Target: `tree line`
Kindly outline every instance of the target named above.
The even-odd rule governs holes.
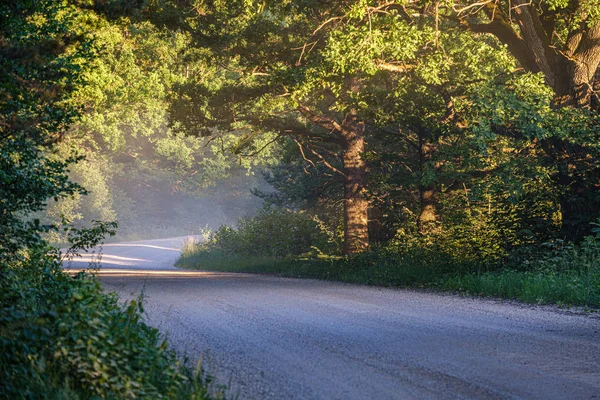
[[[275,191],[254,191],[270,205],[308,212],[343,243],[339,250],[345,254],[361,253],[372,247],[414,239],[441,242],[463,241],[477,251],[506,254],[516,248],[559,240],[578,241],[590,233],[599,211],[597,142],[599,38],[598,5],[591,1],[434,1],[424,0],[323,2],[319,1],[206,2],[158,0],[134,3],[117,0],[64,3],[79,16],[72,43],[84,43],[73,56],[88,52],[87,62],[77,62],[78,79],[55,77],[56,82],[68,81],[73,94],[68,103],[80,114],[67,130],[52,127],[54,160],[71,164],[78,182],[91,189],[90,196],[68,197],[45,213],[55,223],[67,214],[72,221],[87,213],[97,219],[127,218],[137,204],[125,190],[133,180],[172,191],[195,192],[244,169],[262,170]]]
[[[360,253],[375,243],[397,239],[401,235],[439,238],[482,235],[500,243],[499,254],[523,245],[537,245],[555,239],[577,241],[587,235],[598,216],[598,96],[600,52],[599,6],[592,1],[371,1],[326,2],[318,1],[210,2],[161,2],[174,18],[159,22],[189,32],[196,48],[206,53],[201,61],[213,69],[202,68],[176,86],[170,123],[184,131],[215,137],[215,132],[236,132],[238,140],[229,150],[241,156],[254,156],[262,150],[255,142],[256,138],[273,137],[282,161],[266,175],[279,194],[264,196],[281,205],[309,210],[335,223],[341,213],[345,254]]]

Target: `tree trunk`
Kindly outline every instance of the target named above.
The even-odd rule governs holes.
[[[366,165],[362,157],[364,150],[364,123],[358,122],[354,112],[349,112],[343,125],[342,136],[345,142],[343,153],[344,195],[344,254],[353,254],[365,251],[369,248],[368,215],[368,201],[365,196],[366,186]]]
[[[437,219],[436,211],[435,194],[434,190],[431,188],[419,187],[420,207],[420,211],[417,222],[419,233],[424,234],[431,232],[431,228],[433,224]]]
[[[585,11],[580,7],[572,17],[581,19],[579,27],[570,29],[563,46],[553,43],[555,23],[551,13],[545,13],[534,3],[529,0],[512,0],[509,5],[512,13],[508,16],[496,2],[488,2],[482,8],[490,20],[489,24],[463,21],[469,29],[475,32],[484,32],[493,34],[502,42],[507,45],[509,50],[525,70],[532,72],[542,72],[548,85],[553,89],[555,96],[554,103],[557,108],[568,106],[580,108],[591,108],[600,113],[600,102],[595,96],[593,88],[596,82],[595,75],[600,65],[600,22],[591,23]],[[514,29],[513,21],[518,25],[518,30]]]
[[[362,158],[365,146],[364,140],[365,130],[365,123],[359,121],[355,110],[348,111],[341,125],[332,118],[315,113],[303,105],[299,105],[297,110],[310,121],[328,131],[332,141],[341,146],[343,162],[342,175],[344,175],[344,246],[343,250],[344,254],[353,254],[365,251],[369,248],[368,215],[369,203],[365,196],[366,188],[366,164]],[[323,158],[313,151],[315,155],[319,156],[329,168],[339,172],[326,162]]]
[[[582,39],[577,43],[577,47],[573,49],[573,54],[563,60],[560,66],[560,70],[563,74],[561,80],[557,82],[553,88],[555,92],[555,105],[559,107],[566,106],[572,106],[580,108],[593,108],[598,109],[598,100],[593,98],[594,94],[594,86],[597,72],[600,64],[600,24],[588,29],[582,36]]]
[[[417,128],[418,140],[418,150],[420,181],[418,189],[419,191],[419,197],[420,209],[417,221],[417,225],[419,233],[424,234],[431,233],[435,225],[433,224],[437,219],[437,207],[434,188],[432,184],[423,182],[425,172],[427,165],[431,160],[432,156],[436,151],[436,146],[428,140],[429,136],[425,128],[421,126]]]

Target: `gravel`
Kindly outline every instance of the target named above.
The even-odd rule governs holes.
[[[310,280],[290,279],[246,274],[182,271],[172,267],[182,238],[105,246],[103,260],[109,260],[99,274],[105,288],[127,298],[144,291],[147,322],[165,333],[173,347],[194,362],[201,359],[205,369],[229,388],[229,393],[242,399],[508,399],[600,399],[600,318],[598,314],[547,306],[533,306],[505,301],[469,298],[421,291],[389,289]]]

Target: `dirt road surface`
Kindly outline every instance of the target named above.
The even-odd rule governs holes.
[[[545,306],[531,306],[492,300],[475,299],[419,291],[387,289],[326,282],[240,274],[183,271],[173,268],[183,238],[105,245],[100,276],[105,288],[127,298],[145,292],[147,322],[163,331],[177,350],[195,360],[201,357],[204,365],[219,381],[231,387],[229,393],[242,399],[600,399],[600,317],[598,313],[588,313]],[[72,262],[72,268],[82,267],[88,259]]]

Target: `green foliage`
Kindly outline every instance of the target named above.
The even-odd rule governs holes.
[[[236,228],[223,225],[208,237],[206,241],[198,244],[198,249],[191,249],[192,253],[196,251],[217,251],[233,258],[253,256],[279,259],[297,256],[305,256],[335,252],[335,246],[331,243],[327,234],[322,231],[319,223],[306,214],[277,208],[273,209],[262,209],[255,217],[246,217],[239,220]]]
[[[39,232],[50,230],[51,226],[42,226],[39,220],[27,221],[21,216],[44,209],[46,198],[59,198],[85,192],[80,186],[70,182],[67,176],[67,167],[81,158],[72,153],[59,160],[52,158],[53,145],[60,137],[66,128],[78,115],[78,108],[73,104],[71,85],[77,84],[79,77],[79,60],[86,54],[89,43],[80,40],[71,30],[79,14],[69,5],[43,1],[35,4],[30,3],[4,4],[0,6],[0,13],[4,16],[0,22],[0,34],[3,38],[0,47],[0,72],[3,76],[0,85],[0,262],[16,255],[20,249],[40,242]]]
[[[141,319],[142,305],[141,298],[123,306],[118,304],[116,296],[104,294],[98,280],[84,272],[71,276],[61,270],[59,255],[54,249],[51,257],[41,248],[29,252],[26,259],[18,263],[2,264],[0,303],[2,307],[0,314],[0,391],[2,398],[62,398],[68,393],[68,398],[104,398],[109,399],[144,398],[201,399],[208,398],[206,382],[200,371],[192,372],[180,363],[156,329],[148,327]]]
[[[546,224],[531,222],[527,225],[551,232],[558,226],[562,231],[554,234],[570,240],[578,240],[589,233],[590,222],[598,218],[598,206],[600,199],[596,190],[591,189],[600,169],[598,139],[598,116],[588,110],[568,108],[556,109],[553,105],[553,96],[551,90],[543,84],[543,77],[539,74],[524,74],[481,86],[475,96],[472,109],[476,123],[473,128],[476,144],[482,148],[496,170],[504,169],[502,183],[511,203],[515,205],[519,202],[527,205],[527,210],[546,208],[545,218],[538,214],[537,220],[546,219]],[[534,198],[528,197],[535,192]],[[505,156],[512,153],[510,159]]]

